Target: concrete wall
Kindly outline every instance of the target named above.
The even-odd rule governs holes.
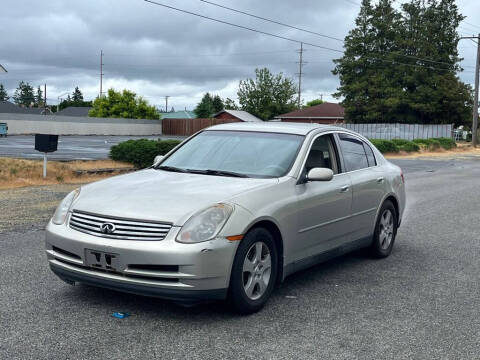
[[[8,135],[33,134],[40,133],[58,135],[136,135],[140,136],[149,135],[162,135],[162,129],[161,120],[131,119],[103,118],[62,116],[50,115],[14,114],[0,113],[0,122],[6,122],[8,125]]]

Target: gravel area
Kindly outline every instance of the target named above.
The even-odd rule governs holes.
[[[33,229],[40,229],[45,227],[49,219],[53,214],[56,208],[63,197],[79,185],[74,184],[63,184],[59,185],[55,185],[32,187],[21,188],[5,190],[0,190],[0,209],[3,209],[0,213],[0,233],[10,231],[22,232],[29,231]]]

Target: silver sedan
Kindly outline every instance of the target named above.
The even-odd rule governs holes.
[[[147,169],[86,185],[72,192],[62,201],[48,225],[46,233],[46,252],[51,270],[69,284],[81,283],[189,303],[215,299],[228,299],[236,311],[246,313],[257,311],[266,303],[275,286],[292,273],[335,256],[364,247],[368,248],[374,257],[387,257],[391,252],[405,206],[405,186],[401,169],[387,161],[367,139],[358,134],[338,127],[310,124],[276,123],[243,123],[219,125],[203,130],[183,142],[164,157],[157,157],[153,166]]]

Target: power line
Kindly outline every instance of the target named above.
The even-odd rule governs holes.
[[[222,20],[203,15],[186,10],[177,8],[169,5],[164,4],[150,0],[143,0],[146,2],[174,10],[192,15],[198,17],[210,20],[216,22],[239,28],[246,30],[263,34],[269,36],[293,42],[300,44],[302,41],[295,39],[286,37],[279,35],[274,34],[260,30],[236,24]],[[344,52],[341,50],[331,48],[307,42],[302,42],[305,44],[310,46],[327,50],[340,53]]]
[[[229,7],[209,1],[205,0],[199,0],[199,1],[218,7],[225,9],[255,18],[272,23],[279,25],[297,30],[315,35],[326,38],[342,42],[343,44],[343,39],[338,38],[309,30],[295,26],[291,25],[275,20],[267,18],[250,13]]]
[[[274,34],[256,29],[214,18],[196,13],[187,10],[181,9],[175,7],[150,0],[143,0],[146,2],[188,14],[220,23],[250,31],[255,32],[289,41],[307,45],[314,47],[336,52],[343,54],[343,51],[303,41]],[[449,63],[436,61],[417,57],[408,55],[396,54],[389,52],[397,56],[401,56],[422,61],[451,66],[454,64]],[[420,65],[407,64],[403,63],[395,62],[396,63],[408,66],[418,66]],[[438,68],[438,70],[448,70],[450,69],[444,68]],[[434,67],[424,65],[432,69]]]

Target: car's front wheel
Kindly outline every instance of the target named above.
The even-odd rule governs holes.
[[[277,251],[273,237],[269,231],[263,228],[259,227],[248,232],[238,247],[236,255],[233,264],[229,291],[230,301],[235,311],[245,314],[256,312],[262,308],[267,301],[275,285],[278,271],[278,266]]]
[[[391,201],[387,200],[383,204],[380,210],[378,219],[376,223],[373,241],[371,248],[372,255],[378,258],[383,258],[389,256],[392,251],[397,231],[398,223],[396,211],[394,206]]]

